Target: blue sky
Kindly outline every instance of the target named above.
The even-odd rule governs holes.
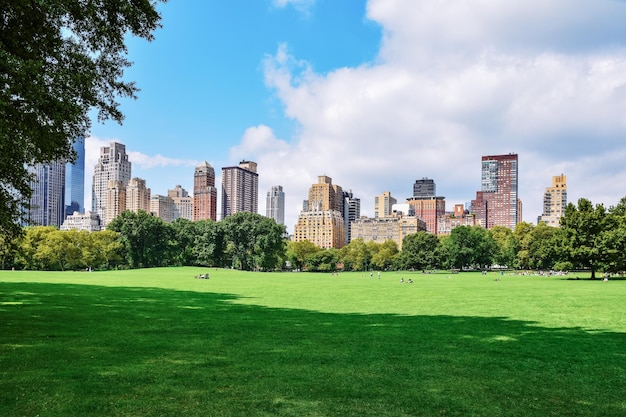
[[[178,183],[191,192],[194,166],[204,160],[212,164],[220,181],[222,167],[247,159],[259,162],[259,203],[261,215],[265,212],[265,194],[272,185],[283,185],[286,193],[286,224],[291,231],[309,187],[322,174],[361,198],[362,214],[372,215],[374,196],[388,190],[400,202],[411,196],[414,180],[424,177],[433,178],[448,207],[471,200],[480,188],[480,156],[518,152],[520,167],[520,193],[525,221],[535,222],[542,209],[543,193],[554,175],[567,174],[570,202],[586,196],[594,203],[615,204],[626,195],[626,30],[626,2],[614,0],[512,0],[505,2],[482,0],[306,0],[190,1],[172,0],[159,6],[163,25],[152,42],[129,38],[129,59],[135,63],[125,74],[141,88],[137,100],[122,100],[125,124],[94,122],[87,144],[86,180],[89,186],[99,147],[115,140],[126,144],[133,166],[133,175],[145,179],[154,194],[164,194]],[[90,187],[85,196],[90,207]]]

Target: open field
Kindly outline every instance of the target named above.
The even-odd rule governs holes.
[[[473,273],[437,274],[383,272],[380,280],[365,273],[316,274],[300,273],[252,273],[192,268],[175,268],[108,272],[0,272],[0,416],[486,416],[626,416],[626,281],[595,281]],[[194,275],[210,272],[210,280],[193,279]],[[415,280],[413,284],[400,284],[400,278]]]

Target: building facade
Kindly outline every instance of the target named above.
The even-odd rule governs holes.
[[[209,219],[215,221],[217,220],[217,190],[215,186],[215,173],[214,168],[207,162],[205,161],[196,167],[194,173],[193,205],[193,211],[192,220],[205,220]]]
[[[131,178],[131,163],[128,158],[125,145],[117,142],[111,142],[109,146],[101,147],[99,159],[94,168],[94,172],[92,186],[92,211],[98,214],[105,227],[107,223],[106,208],[106,198],[109,181],[122,181],[124,188],[128,184]]]
[[[383,243],[389,240],[395,241],[401,251],[403,240],[407,235],[416,233],[420,231],[426,231],[426,222],[415,216],[405,216],[398,214],[392,216],[373,218],[362,217],[351,223],[352,233],[352,239],[362,239],[366,242],[370,242]]]
[[[174,203],[172,198],[168,196],[160,195],[156,194],[151,196],[150,203],[150,213],[157,217],[161,218],[165,222],[172,222],[174,219]]]
[[[73,149],[76,154],[76,158],[74,162],[67,162],[65,169],[65,216],[71,215],[75,212],[85,212],[84,201],[85,159],[85,147],[84,138],[77,138],[73,144]]]
[[[123,181],[119,180],[110,180],[105,195],[105,215],[102,227],[105,228],[109,223],[123,212],[126,208],[126,187]]]
[[[436,186],[434,180],[425,177],[415,181],[413,188],[413,198],[427,198],[436,196]]]
[[[521,217],[520,209],[521,203],[518,197],[518,155],[513,153],[505,155],[497,155],[483,156],[481,166],[481,191],[476,192],[476,199],[471,202],[471,212],[475,213],[478,224],[486,228],[490,228],[497,225],[514,229]]]
[[[241,161],[238,166],[226,167],[222,168],[222,197],[221,201],[222,215],[222,219],[239,212],[245,212],[258,213],[258,179],[257,166],[256,162],[248,161]]]
[[[560,219],[564,214],[567,203],[567,183],[565,175],[561,174],[561,175],[552,177],[552,186],[546,188],[543,200],[543,212],[540,221],[550,226],[559,227],[560,225]]]
[[[277,224],[284,225],[285,223],[284,219],[285,213],[285,194],[281,185],[277,185],[271,187],[270,191],[268,191],[266,199],[266,217],[274,219]]]
[[[340,212],[335,210],[316,210],[312,211],[304,211],[300,213],[297,223],[294,228],[294,241],[308,241],[321,248],[327,249],[330,248],[342,248],[345,244],[345,225],[344,220]]]
[[[392,206],[397,203],[397,199],[391,196],[390,192],[387,191],[382,193],[381,195],[375,197],[374,206],[374,218],[382,218],[392,216],[393,212]]]
[[[430,233],[437,234],[438,230],[437,225],[438,219],[445,214],[445,197],[423,197],[421,198],[413,198],[407,199],[407,203],[411,206],[411,211],[416,216],[422,219],[426,224],[426,230]]]
[[[100,231],[101,229],[99,216],[95,213],[88,211],[84,213],[76,212],[66,217],[60,229],[61,230],[85,230],[89,232],[93,232]]]
[[[150,204],[151,192],[150,188],[147,188],[145,179],[141,179],[136,177],[131,179],[126,187],[126,209],[136,213],[140,210],[150,212]]]
[[[463,204],[456,204],[454,207],[454,211],[450,213],[446,213],[438,218],[437,227],[437,235],[450,235],[453,228],[460,226],[477,226],[476,217],[466,209]]]
[[[324,175],[318,177],[318,182],[310,187],[307,200],[303,203],[303,209],[298,218],[298,222],[294,227],[294,241],[302,241],[307,240],[322,248],[340,248],[346,245],[347,238],[346,225],[344,217],[344,194],[340,186],[332,184],[332,178]]]
[[[53,162],[44,164],[36,164],[29,168],[29,172],[34,176],[30,183],[32,191],[25,217],[26,225],[43,226],[53,226],[60,227],[65,217],[65,162]]]
[[[193,198],[189,196],[188,192],[180,185],[176,185],[174,189],[168,189],[168,196],[172,199],[173,203],[173,221],[179,218],[183,218],[189,220],[193,220]],[[216,197],[216,189],[214,194]],[[215,208],[218,205],[214,204]]]
[[[354,197],[352,191],[343,191],[344,201],[343,210],[344,226],[346,234],[346,244],[349,244],[352,239],[351,228],[351,224],[355,221],[360,218],[360,199]]]

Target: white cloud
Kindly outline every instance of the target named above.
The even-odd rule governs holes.
[[[323,75],[314,73],[306,61],[290,56],[286,44],[265,61],[265,81],[284,105],[286,115],[299,123],[298,135],[287,142],[275,138],[270,129],[262,125],[247,132],[237,150],[249,150],[259,161],[260,179],[267,186],[283,184],[288,200],[287,227],[292,228],[309,186],[323,173],[361,198],[362,212],[371,215],[374,196],[388,190],[400,201],[411,196],[413,181],[425,176],[436,180],[438,194],[445,196],[448,206],[473,199],[480,186],[480,156],[516,152],[520,159],[520,196],[524,203],[524,220],[534,222],[541,212],[543,193],[554,175],[567,174],[571,201],[583,196],[596,203],[615,204],[626,192],[614,188],[617,179],[626,179],[624,137],[626,133],[626,31],[626,3],[607,0],[513,0],[508,2],[433,0],[369,0],[366,17],[382,25],[384,36],[377,62],[352,68],[340,68]]]
[[[297,10],[303,12],[308,12],[313,5],[314,5],[316,0],[273,0],[273,6],[280,8],[284,8],[291,5],[293,7]]]

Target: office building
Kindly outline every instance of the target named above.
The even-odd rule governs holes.
[[[567,189],[566,176],[562,174],[561,175],[552,177],[552,186],[546,188],[543,200],[543,212],[540,220],[549,226],[560,227],[560,219],[564,214],[567,203]]]
[[[65,169],[65,216],[71,215],[75,212],[84,212],[84,192],[85,170],[85,142],[84,138],[77,138],[73,144],[73,149],[76,155],[75,162],[67,162]]]
[[[415,181],[413,188],[413,198],[421,198],[436,197],[436,186],[434,180],[425,177]]]
[[[126,187],[126,209],[137,213],[140,209],[146,212],[150,212],[150,204],[151,192],[150,188],[147,188],[145,179],[141,179],[136,177],[131,179]]]
[[[266,199],[266,217],[274,219],[277,224],[284,225],[285,207],[285,194],[281,185],[277,185],[271,187],[270,191],[268,191]]]
[[[374,218],[382,218],[391,216],[393,212],[392,207],[397,201],[388,191],[383,193],[379,196],[375,196],[374,207]]]
[[[173,204],[173,211],[172,220],[175,220],[179,218],[183,218],[189,220],[193,220],[193,198],[189,196],[188,192],[180,185],[176,185],[174,189],[168,189],[168,197],[172,198]],[[214,186],[213,188],[215,191],[213,195],[216,196],[216,191]],[[216,204],[212,205],[216,208]]]
[[[505,155],[482,156],[481,173],[481,191],[476,192],[476,199],[472,200],[470,211],[476,215],[477,223],[486,228],[491,228],[498,225],[514,229],[521,217],[521,202],[518,197],[518,155],[513,153]]]
[[[256,162],[248,161],[241,161],[238,166],[226,167],[222,168],[222,197],[221,201],[222,215],[223,219],[238,212],[245,212],[258,213],[258,179],[257,166]]]
[[[124,188],[128,184],[131,178],[131,164],[126,153],[125,145],[117,142],[111,142],[109,146],[101,147],[99,159],[94,168],[94,172],[92,186],[92,211],[98,214],[104,226],[108,223],[106,213],[106,198],[109,181],[121,181]],[[111,213],[116,212],[113,209]]]
[[[33,176],[30,184],[32,192],[28,207],[25,214],[26,224],[36,226],[53,226],[60,227],[65,217],[65,204],[64,200],[65,190],[65,162],[53,162],[44,164],[40,163],[30,166],[29,171]]]
[[[204,161],[195,168],[194,175],[193,204],[192,203],[193,211],[192,220],[205,220],[209,219],[215,221],[217,220],[217,190],[215,186],[215,173],[214,169],[208,162]]]

